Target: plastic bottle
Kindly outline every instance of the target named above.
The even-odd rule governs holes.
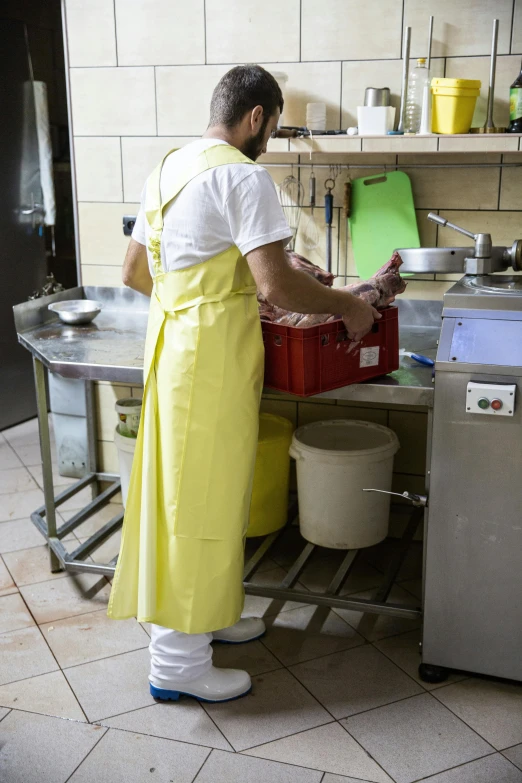
[[[508,128],[508,132],[517,133],[522,133],[522,66],[520,73],[510,88],[510,123]]]
[[[404,129],[404,133],[418,133],[420,128],[424,87],[429,77],[425,58],[419,58],[416,65],[411,72],[409,77],[406,104],[405,108]]]

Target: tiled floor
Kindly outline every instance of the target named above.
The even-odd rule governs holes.
[[[148,629],[135,621],[113,622],[105,617],[109,586],[105,578],[49,573],[48,553],[27,515],[42,501],[38,440],[34,421],[0,434],[0,781],[7,783],[232,783],[393,783],[427,780],[431,783],[522,783],[522,687],[498,681],[454,675],[439,687],[422,683],[417,674],[420,631],[416,623],[395,618],[369,617],[350,611],[335,612],[293,602],[282,603],[247,597],[247,613],[265,615],[268,631],[262,640],[238,647],[216,646],[215,663],[248,669],[253,679],[253,694],[233,703],[203,706],[188,698],[175,704],[156,704],[148,693]],[[367,595],[382,577],[388,543],[365,552],[345,586],[345,594]],[[338,566],[340,553],[324,551],[314,556],[300,579],[301,590],[324,589]],[[275,585],[288,570],[298,532],[292,529],[255,578]],[[419,602],[420,562],[418,546],[409,553],[393,597],[415,605]],[[117,512],[114,503],[76,531],[82,541]],[[104,556],[110,559],[119,547],[117,538],[104,544]],[[61,514],[67,519],[76,507],[71,501]]]

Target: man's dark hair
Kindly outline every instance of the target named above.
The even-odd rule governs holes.
[[[284,103],[281,90],[276,80],[270,73],[260,66],[256,65],[236,66],[223,76],[214,90],[211,101],[209,126],[223,125],[228,128],[232,128],[239,123],[247,112],[252,110],[259,105],[263,107],[265,128],[270,116],[274,115],[278,107],[282,112]]]

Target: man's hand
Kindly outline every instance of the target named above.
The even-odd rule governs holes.
[[[343,320],[347,329],[348,337],[355,342],[360,342],[372,329],[374,322],[382,318],[382,315],[373,307],[362,299],[355,297],[351,299],[349,312],[343,315]]]

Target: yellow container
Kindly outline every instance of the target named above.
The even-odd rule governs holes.
[[[276,531],[283,527],[287,521],[289,486],[290,462],[289,450],[293,433],[293,426],[290,421],[282,417],[261,412],[258,444],[249,525],[247,531],[247,537],[263,536]]]
[[[469,132],[475,108],[477,98],[480,92],[481,80],[434,78],[431,83],[432,93],[432,132],[440,134],[464,134]]]

